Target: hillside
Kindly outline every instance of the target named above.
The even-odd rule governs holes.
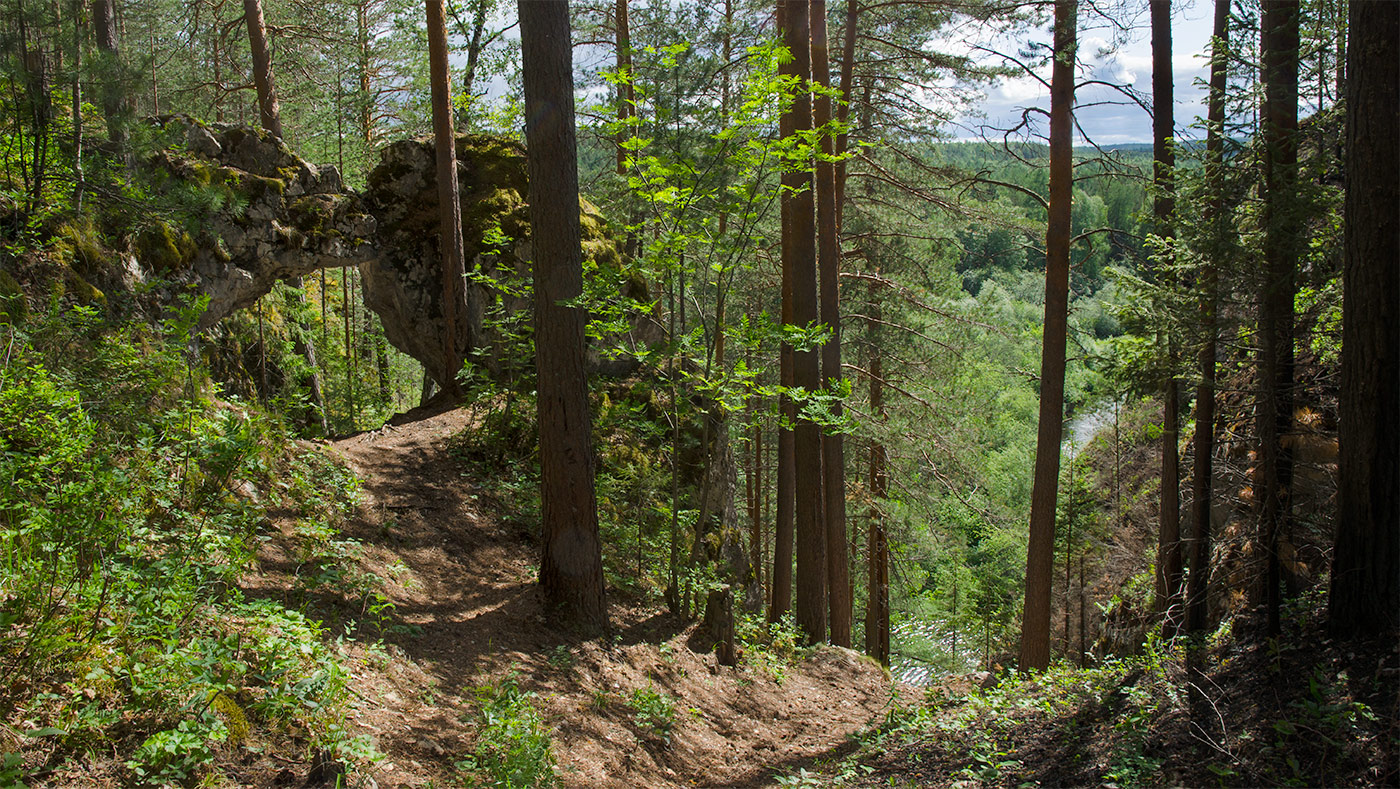
[[[506,510],[451,446],[462,431],[475,428],[479,411],[438,407],[411,412],[381,429],[331,443],[363,480],[363,497],[344,534],[365,546],[361,568],[384,579],[390,636],[349,646],[355,696],[348,722],[354,731],[371,733],[385,757],[364,771],[381,786],[441,785],[461,778],[461,762],[492,748],[511,747],[514,729],[482,731],[484,708],[501,702],[501,688],[513,688],[506,727],[535,725],[550,745],[562,786],[761,786],[772,773],[828,755],[877,719],[888,706],[890,687],[883,670],[853,652],[829,648],[794,655],[769,653],[758,643],[738,668],[720,667],[696,624],[623,598],[612,606],[613,634],[603,640],[586,640],[552,625],[535,583],[536,546],[527,523],[537,515]],[[270,592],[291,587],[295,563],[274,539],[261,553],[259,582]],[[354,605],[340,614],[353,619]]]

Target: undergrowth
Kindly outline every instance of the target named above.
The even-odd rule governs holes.
[[[539,789],[556,786],[555,763],[549,732],[534,704],[535,693],[521,690],[513,674],[497,685],[475,688],[475,695],[478,711],[475,751],[457,765],[461,782],[466,786],[486,786],[504,789]]]
[[[1393,672],[1386,668],[1396,655],[1393,643],[1329,644],[1323,632],[1324,594],[1303,594],[1287,609],[1282,636],[1262,637],[1262,622],[1228,620],[1193,650],[1185,638],[1167,642],[1151,635],[1140,654],[1106,659],[1088,668],[1059,663],[1033,675],[1004,674],[993,687],[982,688],[959,677],[929,688],[914,702],[893,695],[883,724],[860,735],[857,753],[779,779],[786,786],[957,786],[1098,785],[1126,788],[1171,785],[1206,786],[1300,786],[1395,785],[1400,741],[1393,732],[1400,701]]]
[[[23,324],[0,327],[0,615],[0,786],[63,782],[67,770],[109,775],[125,785],[183,785],[212,780],[258,753],[289,749],[304,761],[319,753],[343,763],[375,758],[371,746],[346,734],[347,672],[319,623],[280,603],[245,595],[239,585],[268,529],[268,508],[290,509],[331,534],[353,501],[353,477],[328,473],[329,459],[294,452],[284,424],[250,405],[220,399],[189,353],[196,307],[158,327],[108,321],[90,309],[54,306]]]

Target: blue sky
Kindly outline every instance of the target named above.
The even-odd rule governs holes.
[[[1079,54],[1082,66],[1081,77],[1133,86],[1150,104],[1152,67],[1146,2],[1140,2],[1144,10],[1126,25],[1126,31],[1112,29],[1102,22],[1081,17]],[[1204,82],[1208,76],[1207,50],[1212,26],[1213,3],[1209,0],[1195,0],[1189,3],[1173,3],[1173,64],[1177,126],[1182,137],[1197,115],[1204,115]],[[1151,142],[1151,120],[1146,111],[1114,90],[1092,85],[1078,92],[1076,115],[1082,128],[1099,144]],[[1022,108],[1037,106],[1048,108],[1048,89],[1037,80],[1028,76],[1002,80],[988,89],[979,109],[986,117],[959,117],[954,136],[964,139],[975,137],[980,126],[1003,128],[1014,125],[1022,114]],[[1052,36],[1048,26],[1018,39],[999,41],[989,47],[1013,53],[1028,40],[1049,44]],[[970,47],[983,42],[948,40],[945,45]],[[1036,72],[1048,82],[1049,66]],[[980,54],[979,59],[991,63],[993,56]]]

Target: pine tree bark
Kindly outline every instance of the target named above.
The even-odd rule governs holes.
[[[867,547],[867,605],[865,621],[865,652],[887,667],[890,657],[888,546],[882,503],[887,494],[888,481],[886,448],[878,439],[871,441],[869,463],[869,483],[871,494]],[[869,372],[869,393],[871,413],[876,420],[884,420],[883,389],[883,364],[880,335],[881,309],[875,283],[871,282],[868,311],[872,319],[869,323],[870,349]]]
[[[122,71],[113,0],[93,0],[91,8],[92,21],[96,44],[106,60],[104,75],[101,88],[103,109],[107,124],[109,139],[122,155],[126,155],[127,141],[127,103],[120,79]]]
[[[299,277],[288,281],[285,295],[288,308],[291,313],[293,349],[295,353],[302,357],[308,368],[306,385],[312,411],[311,417],[319,427],[322,436],[330,436],[319,367],[312,338],[311,328],[302,317],[301,310],[307,305],[302,279]]]
[[[1165,338],[1170,368],[1163,390],[1163,422],[1157,567],[1157,608],[1161,617],[1164,638],[1174,636],[1181,622],[1182,549],[1180,535],[1179,382],[1175,376],[1176,338],[1168,334]],[[1171,21],[1171,0],[1150,0],[1153,69],[1154,219],[1157,234],[1165,239],[1173,236],[1174,196],[1174,154],[1171,145],[1174,129]],[[1171,287],[1175,279],[1168,269],[1164,274],[1162,284]]]
[[[585,311],[569,304],[582,294],[582,261],[569,10],[566,0],[519,0],[525,109],[531,231],[534,265],[536,353],[543,541],[540,577],[546,599],[578,624],[592,631],[606,630],[607,622],[595,488],[595,472],[585,366]]]
[[[623,81],[618,84],[617,105],[616,109],[619,128],[616,140],[616,175],[625,175],[627,154],[625,142],[633,136],[633,130],[626,125],[632,115],[635,98],[634,85],[632,78],[632,67],[628,0],[616,0],[615,5],[616,47],[616,68]]]
[[[475,0],[474,4],[471,34],[467,50],[467,60],[463,78],[462,89],[463,95],[469,98],[474,97],[476,76],[483,47],[483,40],[487,18],[489,0]]]
[[[1353,2],[1349,11],[1350,42],[1347,69],[1346,185],[1344,243],[1344,296],[1337,535],[1331,578],[1328,630],[1340,637],[1387,634],[1400,629],[1400,470],[1400,292],[1400,235],[1395,214],[1400,201],[1400,79],[1393,48],[1400,39],[1400,4],[1384,2]]]
[[[274,83],[271,62],[271,55],[267,40],[265,22],[261,0],[243,0],[244,17],[248,33],[254,82],[256,89],[261,126],[279,138],[284,137],[280,120],[280,106]]]
[[[821,154],[815,168],[817,244],[820,298],[820,319],[832,334],[821,350],[822,387],[833,390],[843,378],[841,363],[841,328],[838,285],[840,252],[837,221],[835,164],[832,160],[836,148],[830,134],[821,134]],[[848,648],[851,644],[852,608],[847,550],[844,437],[842,433],[823,433],[821,437],[828,597],[830,612],[830,643]],[[811,0],[811,27],[813,83],[829,89],[830,81],[825,0]],[[819,130],[832,122],[832,98],[824,93],[815,98],[813,120]],[[834,416],[840,417],[843,408],[838,400],[832,410]]]
[[[817,424],[799,415],[793,433],[795,489],[794,526],[796,549],[796,620],[808,644],[824,641],[827,633],[826,536],[822,513],[821,431]],[[783,266],[791,271],[792,293],[792,324],[806,329],[817,325],[818,317],[815,223],[811,162],[788,163],[789,171],[783,174],[784,197],[790,205],[782,231]],[[807,85],[811,77],[810,3],[805,0],[785,0],[784,42],[793,56],[788,72],[800,79],[792,103],[784,114],[791,117],[788,126],[793,134],[804,135],[812,129],[811,95]],[[793,349],[793,385],[807,392],[815,392],[820,386],[819,364],[816,349]]]
[[[1200,281],[1200,313],[1205,336],[1198,357],[1201,379],[1197,388],[1194,439],[1191,552],[1187,594],[1187,630],[1194,635],[1201,635],[1207,627],[1212,518],[1216,363],[1218,288],[1218,270],[1213,260],[1207,260]],[[1210,201],[1205,220],[1213,238],[1221,238],[1221,223],[1226,221],[1224,209],[1224,130],[1230,0],[1216,0],[1213,33],[1212,61],[1207,110],[1206,172]]]
[[[359,91],[358,102],[358,130],[362,141],[368,149],[374,138],[374,98],[371,91],[371,74],[370,61],[371,33],[368,15],[368,0],[361,0],[356,5],[356,24],[357,74]]]
[[[1076,46],[1077,0],[1055,0],[1054,60],[1051,85],[1049,204],[1046,249],[1047,265],[1038,433],[1032,499],[1020,656],[1020,670],[1044,669],[1049,664],[1051,599],[1056,505],[1063,425],[1072,185],[1072,134]]]
[[[855,52],[860,8],[859,0],[847,0],[846,13],[843,28],[843,47],[840,71],[840,92],[841,102],[837,109],[837,118],[844,130],[836,137],[835,153],[843,158],[835,164],[836,226],[840,232],[844,217],[846,177],[847,171],[845,155],[849,145],[849,134],[844,128],[849,119],[853,93]],[[867,101],[866,114],[870,110]]]
[[[1265,152],[1265,208],[1264,271],[1260,304],[1256,426],[1259,448],[1254,492],[1260,507],[1260,538],[1266,554],[1264,596],[1269,634],[1280,633],[1280,537],[1288,528],[1291,514],[1292,457],[1284,437],[1291,431],[1293,416],[1293,330],[1299,236],[1295,194],[1298,174],[1297,119],[1299,27],[1299,3],[1295,0],[1264,0],[1261,18],[1264,100],[1262,115]]]
[[[270,52],[267,42],[265,21],[260,0],[244,0],[244,16],[250,44],[261,127],[280,139],[283,135],[280,119],[280,106],[276,93]],[[309,372],[306,384],[314,413],[313,418],[318,424],[323,436],[329,436],[329,430],[319,368],[313,345],[310,341],[311,329],[302,318],[298,308],[306,305],[302,279],[297,277],[287,283],[291,290],[287,295],[287,303],[292,312],[292,337],[294,350],[307,365]]]
[[[471,348],[474,336],[459,337],[459,320],[468,314],[464,285],[465,265],[462,241],[462,222],[455,148],[455,126],[452,101],[443,0],[426,0],[434,133],[437,165],[437,187],[439,206],[440,248],[442,255],[442,296],[444,327],[443,351],[447,376],[436,383],[451,397],[460,397],[460,388],[455,374],[460,368],[465,355],[460,348]]]
[[[73,197],[74,211],[81,212],[83,207],[84,175],[82,160],[83,154],[82,92],[81,77],[83,70],[82,52],[83,44],[81,0],[71,0],[70,11],[73,21],[73,39],[71,45],[73,64],[71,84],[71,114],[74,188]]]
[[[780,386],[779,409],[781,418],[777,430],[777,448],[774,558],[771,579],[771,602],[768,619],[775,623],[792,610],[795,507],[795,461],[793,425],[796,417],[792,402],[787,392],[794,384],[793,347],[784,340],[779,349]],[[794,203],[789,189],[794,183],[792,174],[784,173],[782,177],[783,190],[779,198],[780,222],[782,238],[781,267],[781,296],[780,317],[783,325],[793,325],[793,258],[788,238],[794,223]],[[786,111],[779,118],[779,135],[784,138],[792,136],[795,129],[795,115]],[[785,0],[779,0],[776,11],[778,29],[786,31],[788,10]],[[779,66],[781,74],[794,76],[796,67],[790,63]]]

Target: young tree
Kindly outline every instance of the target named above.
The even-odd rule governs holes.
[[[1170,372],[1164,384],[1163,400],[1162,467],[1161,471],[1157,568],[1157,611],[1164,617],[1163,632],[1168,638],[1175,633],[1181,617],[1180,590],[1182,571],[1182,555],[1180,537],[1180,517],[1178,436],[1179,430],[1179,381]],[[1164,239],[1171,239],[1174,207],[1173,184],[1174,153],[1172,146],[1174,125],[1171,19],[1171,0],[1150,0],[1153,73],[1153,180],[1155,191],[1153,210],[1156,233]],[[1169,357],[1173,357],[1176,339],[1169,335],[1166,339]],[[1164,273],[1170,270],[1169,263],[1163,266]]]
[[[538,376],[542,527],[541,585],[549,602],[568,611],[570,618],[593,630],[607,627],[586,374],[584,365],[586,316],[575,302],[582,293],[582,266],[571,42],[567,0],[519,0],[528,163],[531,234],[534,263],[536,361]]]
[[[1349,11],[1350,41],[1347,66],[1346,181],[1344,245],[1344,298],[1337,531],[1329,604],[1329,631],[1340,637],[1394,633],[1400,625],[1400,460],[1400,313],[1400,235],[1396,228],[1396,206],[1400,204],[1400,79],[1394,60],[1394,46],[1400,39],[1400,4],[1385,2],[1353,2]]]
[[[1050,657],[1050,617],[1056,507],[1061,443],[1063,431],[1072,181],[1072,134],[1076,46],[1077,0],[1056,0],[1051,88],[1049,203],[1046,248],[1047,268],[1038,429],[1020,653],[1020,670],[1045,669]]]

